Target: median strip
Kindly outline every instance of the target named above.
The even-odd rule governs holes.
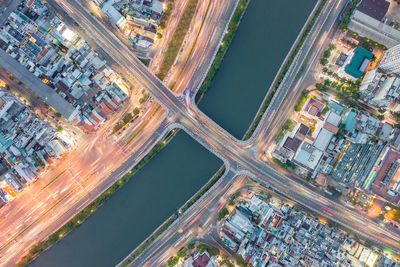
[[[147,163],[170,141],[177,131],[171,131],[164,139],[153,147],[153,148],[143,159],[121,178],[115,182],[106,190],[87,206],[65,224],[52,234],[44,241],[40,241],[31,248],[27,254],[20,259],[16,266],[25,266],[35,258],[42,252],[57,242],[63,237],[77,227],[83,222],[97,209],[104,204],[106,200],[108,200],[111,195],[120,189],[134,174],[137,171]],[[62,202],[65,198],[73,192],[73,190],[61,199],[47,211],[25,229],[19,233],[17,237],[27,230],[30,227],[57,205]],[[8,244],[0,249],[3,250]]]
[[[185,60],[184,64],[177,76],[174,82],[171,87],[171,90],[173,90],[176,84],[176,81],[179,80],[179,79],[185,68],[194,49],[196,45],[201,32],[205,23],[211,4],[213,1],[214,0],[210,0],[207,7],[205,14],[205,16],[203,16],[203,19],[199,30],[195,40],[190,50],[188,55]]]
[[[34,224],[38,221],[55,207],[66,198],[73,192],[75,191],[75,189],[79,186],[77,186],[61,199],[58,201],[52,206],[46,212],[41,215],[34,221],[25,228],[12,239],[5,244],[0,250],[0,252],[2,251],[12,243],[16,238],[20,236],[25,232]],[[24,264],[25,265],[20,265],[22,266],[26,265]],[[18,265],[19,264],[15,265],[18,266]]]
[[[181,46],[186,35],[194,14],[199,0],[189,0],[189,1],[179,21],[176,29],[172,37],[164,56],[164,58],[161,64],[160,70],[157,75],[160,80],[163,80],[167,74],[169,70],[173,64],[179,52]]]
[[[143,159],[121,178],[114,183],[86,207],[45,240],[40,242],[33,246],[30,250],[15,266],[23,266],[27,264],[37,257],[41,252],[50,247],[71,231],[82,223],[114,193],[120,189],[134,174],[148,162],[170,141],[177,131],[173,130],[166,136],[164,140],[155,145],[153,148]],[[141,253],[178,218],[209,190],[223,175],[226,167],[222,166],[206,185],[187,202],[185,204],[180,211],[175,213],[165,222],[136,249],[123,263],[124,267],[128,265]],[[219,68],[222,58],[226,51],[228,46],[232,40],[238,25],[247,5],[248,0],[238,0],[240,1],[233,15],[228,27],[228,32],[224,37],[223,41],[224,45],[220,46],[216,57],[206,78],[211,79],[216,71],[215,68]],[[189,16],[190,20],[186,17],[186,22],[182,17],[177,28],[184,30],[187,22],[186,30],[184,34],[180,33],[182,37],[179,43],[179,35],[176,31],[173,35],[177,34],[175,41],[180,44],[176,47],[170,45],[167,50],[170,54],[169,58],[172,58],[172,62],[168,67],[169,61],[163,62],[162,68],[166,64],[164,68],[168,70],[174,61],[185,36],[196,8],[198,0],[189,0],[183,16]],[[140,133],[149,122],[152,117],[157,113],[161,106],[158,106],[151,116],[133,136],[128,140],[127,145]],[[201,87],[204,88],[210,85],[204,86],[208,83],[205,79]],[[176,52],[175,57],[170,55]]]
[[[50,185],[54,182],[63,174],[64,174],[66,170],[63,171],[55,177],[50,181],[49,182],[49,183],[45,185],[45,186],[40,189],[39,193],[41,192]]]
[[[138,130],[126,143],[127,146],[139,133],[140,133],[149,122],[151,120],[161,107],[159,104],[158,106],[147,121],[141,126]]]

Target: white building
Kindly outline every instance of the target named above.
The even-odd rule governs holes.
[[[385,72],[388,73],[400,74],[400,44],[397,45],[385,51],[381,60],[379,64],[379,68]]]

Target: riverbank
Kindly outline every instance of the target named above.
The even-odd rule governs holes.
[[[58,230],[48,237],[48,239],[40,242],[33,246],[29,251],[16,265],[17,267],[21,267],[26,265],[40,255],[40,253],[51,247],[73,230],[78,227],[95,211],[100,207],[116,192],[133,177],[133,175],[147,163],[170,142],[172,138],[178,132],[175,130],[173,130],[161,141],[137,164],[126,174],[122,178],[117,181],[86,207],[71,219]]]
[[[328,0],[322,0],[319,6],[315,12],[314,15],[305,28],[293,51],[291,51],[291,54],[283,68],[282,67],[280,73],[277,77],[272,87],[272,90],[268,91],[258,112],[256,116],[245,135],[242,140],[248,140],[253,134],[261,120],[271,101],[274,95],[278,89],[286,74],[294,60],[297,54],[304,42],[306,38],[309,34],[316,20],[321,12],[327,1]]]
[[[223,165],[211,179],[207,184],[202,187],[200,191],[196,193],[193,197],[186,202],[181,209],[180,209],[169,218],[158,228],[145,240],[120,263],[119,266],[125,266],[123,267],[129,266],[129,264],[133,262],[136,258],[138,256],[151,244],[166,230],[181,216],[198,200],[222,177],[225,171],[225,167]]]
[[[201,85],[196,95],[195,100],[196,104],[200,103],[201,98],[211,85],[212,80],[222,64],[223,58],[230,45],[237,30],[244,13],[248,5],[249,0],[240,0],[233,15],[228,25],[227,31],[223,38],[220,46],[206,76]]]

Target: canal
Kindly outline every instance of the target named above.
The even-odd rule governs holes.
[[[279,1],[269,0],[250,0],[249,5],[242,19],[241,23],[221,65],[220,69],[214,78],[211,86],[199,104],[199,108],[235,137],[241,140],[256,114],[263,99],[283,61],[317,1],[313,0],[284,0]]]
[[[76,266],[114,266],[125,257],[205,184],[220,167],[222,162],[181,130],[163,150],[141,169],[116,193],[78,228],[73,231],[52,247],[40,255],[30,266],[51,267]]]
[[[222,162],[181,131],[161,152],[139,171],[135,175],[127,184],[114,195],[78,228],[73,231],[52,247],[40,255],[30,266],[113,266],[126,256],[209,180],[222,164]],[[317,0],[288,0],[284,1],[262,0],[251,0],[237,33],[226,55],[220,70],[216,76],[211,87],[200,103],[200,108],[235,136],[241,138],[251,122],[274,77],[297,35]]]

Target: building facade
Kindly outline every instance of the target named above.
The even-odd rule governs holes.
[[[379,64],[379,68],[383,71],[389,74],[393,73],[394,74],[400,74],[400,44],[397,45],[385,51],[381,60]]]

